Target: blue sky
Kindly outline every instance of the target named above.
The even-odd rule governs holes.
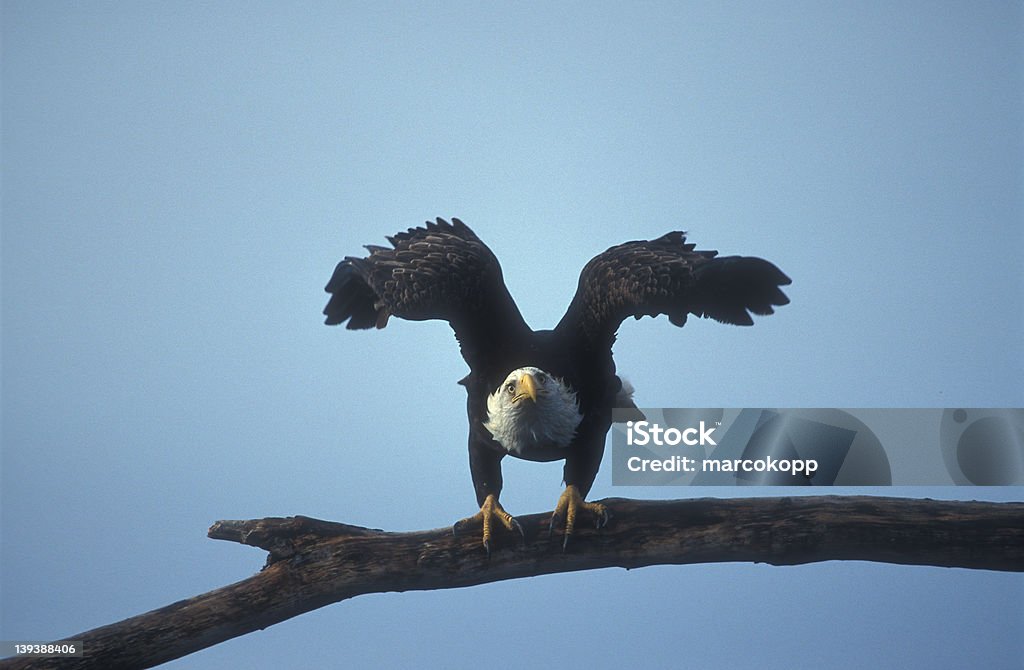
[[[634,384],[642,407],[1020,407],[1024,402],[1024,276],[1018,266],[1024,243],[1024,14],[1019,3],[516,3],[104,3],[4,2],[2,20],[2,460],[0,464],[0,639],[51,638],[93,628],[244,578],[264,562],[261,551],[204,538],[213,520],[301,514],[396,530],[440,527],[474,511],[465,447],[464,364],[445,324],[393,321],[384,331],[354,333],[322,326],[323,287],[338,259],[427,218],[459,216],[490,245],[527,320],[540,329],[558,322],[586,260],[613,244],[684,228],[701,247],[770,258],[792,277],[791,305],[747,330],[694,320],[680,331],[663,319],[625,323],[615,350],[618,367]],[[592,571],[437,592],[373,595],[334,605],[171,663],[180,668],[351,664],[356,667],[582,666],[707,667],[1017,667],[1024,652],[1024,577],[997,573],[836,562],[795,568],[719,565]],[[560,465],[506,461],[504,503],[513,514],[547,511],[560,493]],[[1021,500],[1021,488],[896,489],[913,496]],[[592,496],[728,495],[732,491],[613,487],[606,468]]]

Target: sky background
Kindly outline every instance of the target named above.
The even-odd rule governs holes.
[[[75,3],[2,3],[2,459],[0,463],[0,639],[54,639],[117,621],[247,577],[263,565],[264,551],[204,537],[212,521],[300,514],[392,530],[441,527],[476,511],[466,455],[464,364],[446,324],[393,321],[384,331],[355,333],[322,325],[323,287],[339,259],[433,216],[461,217],[490,245],[528,322],[541,329],[558,322],[586,260],[614,244],[684,228],[701,247],[769,258],[792,277],[791,304],[747,330],[694,319],[681,331],[662,319],[625,323],[615,350],[619,369],[636,385],[638,405],[652,407],[1020,407],[1024,404],[1024,113],[1024,9],[1012,2],[542,3]],[[832,561],[799,567],[730,564],[591,571],[442,591],[362,596],[169,663],[167,667],[623,667],[1019,668],[1024,652],[1024,576],[989,572]],[[503,503],[515,515],[551,510],[560,492],[561,465],[506,461]],[[1022,488],[871,489],[881,494],[1022,501]],[[613,488],[606,467],[591,495],[653,498],[735,494],[731,489]]]

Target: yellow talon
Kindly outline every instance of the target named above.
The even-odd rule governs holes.
[[[595,527],[600,528],[607,524],[609,517],[608,507],[600,503],[586,503],[575,485],[569,485],[561,495],[551,518],[549,533],[553,531],[556,520],[564,518],[565,522],[564,531],[563,550],[567,547],[568,541],[574,530],[578,512],[581,508],[595,516]]]
[[[460,520],[454,526],[453,531],[457,533],[464,528],[475,523],[482,522],[482,543],[489,556],[490,554],[490,542],[492,531],[493,519],[497,518],[507,530],[518,532],[524,541],[525,537],[521,527],[514,517],[505,511],[494,494],[489,494],[485,500],[478,513],[471,517]]]

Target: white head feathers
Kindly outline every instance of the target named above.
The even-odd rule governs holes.
[[[569,445],[582,418],[575,393],[566,386],[563,381],[535,367],[523,367],[511,372],[487,399],[488,420],[483,424],[498,443],[513,455],[524,456],[530,451],[560,449]]]

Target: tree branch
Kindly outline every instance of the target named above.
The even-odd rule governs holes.
[[[123,621],[65,638],[83,641],[85,657],[0,660],[0,668],[140,668],[159,664],[329,604],[366,593],[453,588],[531,576],[608,567],[638,568],[651,565],[741,561],[791,565],[830,560],[853,560],[1024,572],[1024,503],[960,502],[894,498],[817,496],[803,497],[645,501],[612,498],[605,500],[614,518],[603,530],[578,527],[567,550],[562,552],[560,535],[548,538],[549,513],[518,517],[527,540],[504,534],[496,537],[494,553],[488,558],[475,531],[455,536],[450,528],[406,533],[393,533],[302,517],[215,522],[208,536],[259,547],[269,551],[267,567],[248,579]]]

